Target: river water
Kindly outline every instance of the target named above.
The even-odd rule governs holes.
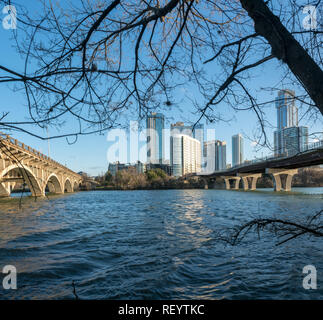
[[[4,290],[1,285],[4,275],[0,274],[0,299],[74,299],[72,281],[80,299],[300,299],[323,299],[323,239],[302,237],[278,246],[279,239],[271,233],[251,234],[240,244],[233,247],[218,240],[218,233],[257,217],[275,217],[298,220],[315,213],[323,208],[323,188],[299,188],[295,194],[283,194],[265,191],[247,192],[219,190],[166,190],[144,191],[104,191],[82,192],[42,200],[24,199],[20,210],[18,200],[0,201],[0,271],[6,265],[14,265],[17,269],[17,290]],[[305,275],[302,271],[305,265],[315,265],[317,272],[317,290],[305,290],[301,284]]]

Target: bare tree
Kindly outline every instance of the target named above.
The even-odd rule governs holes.
[[[248,0],[217,0],[213,1],[185,0],[118,1],[84,0],[77,2],[54,3],[50,0],[40,0],[36,14],[12,1],[0,0],[4,4],[17,5],[19,33],[13,33],[18,51],[25,61],[23,70],[12,70],[0,64],[0,84],[7,84],[24,91],[31,120],[11,122],[6,120],[9,111],[4,111],[0,124],[4,128],[24,131],[44,139],[48,138],[34,134],[31,126],[37,125],[43,128],[50,125],[59,127],[63,136],[100,132],[122,124],[122,117],[136,114],[141,119],[150,111],[160,108],[171,108],[174,103],[172,96],[175,89],[183,85],[196,87],[201,95],[193,101],[197,110],[197,121],[205,118],[211,122],[226,119],[235,111],[254,110],[259,122],[258,144],[268,145],[265,127],[270,125],[264,108],[269,102],[259,102],[248,86],[250,78],[255,74],[260,66],[274,60],[286,67],[286,77],[299,83],[303,90],[297,98],[308,107],[306,113],[323,115],[323,83],[322,60],[320,51],[322,30],[304,30],[300,18],[300,13],[304,5],[303,1],[290,0],[288,6],[278,1]],[[65,124],[74,119],[80,128],[72,133]]]
[[[257,233],[260,238],[260,232],[265,231],[269,231],[281,239],[276,245],[280,245],[294,239],[302,236],[317,237],[323,237],[323,231],[322,216],[323,210],[320,211],[303,220],[297,222],[286,219],[272,218],[257,218],[235,227],[230,231],[226,230],[223,232],[218,234],[216,239],[221,240],[234,246],[242,242],[247,235],[252,231]]]

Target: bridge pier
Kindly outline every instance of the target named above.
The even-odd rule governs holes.
[[[239,184],[241,177],[237,176],[221,176],[222,179],[224,179],[225,183],[226,190],[230,190],[230,180],[235,180],[233,189],[236,190],[240,189],[239,188]]]
[[[7,183],[0,182],[0,197],[9,197],[10,195],[10,185],[7,181]]]
[[[248,178],[249,177],[243,176],[241,177],[242,181],[242,184],[243,188],[245,191],[249,189]]]
[[[217,179],[216,178],[214,179],[210,178],[212,179],[202,178],[201,180],[203,181],[204,185],[204,189],[212,189],[214,188],[216,183],[217,183]]]
[[[35,197],[45,197],[45,191],[43,190],[39,191],[31,190],[32,196]]]
[[[274,182],[274,191],[291,191],[291,185],[293,176],[298,173],[298,169],[281,169],[267,168],[265,173],[271,174],[273,178]],[[284,186],[282,184],[281,175],[287,175],[286,180]]]
[[[241,178],[243,182],[243,188],[245,191],[249,189],[251,190],[256,190],[256,185],[258,178],[259,178],[263,175],[260,173],[255,174],[243,173],[238,173],[237,176],[241,177]],[[251,178],[251,184],[250,189],[249,187],[248,178]]]
[[[202,178],[202,180],[204,184],[204,189],[208,189],[208,179]]]

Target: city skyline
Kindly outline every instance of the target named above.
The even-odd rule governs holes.
[[[114,176],[120,166],[120,170],[126,168],[137,167],[139,163],[145,165],[145,168],[160,168],[168,173],[168,164],[170,164],[169,172],[175,176],[180,176],[189,173],[193,173],[203,171],[214,171],[223,170],[227,168],[226,145],[226,141],[213,140],[204,142],[204,124],[198,124],[195,126],[186,124],[182,121],[178,121],[170,124],[170,128],[164,128],[164,114],[153,112],[146,117],[146,131],[138,132],[138,123],[132,122],[132,129],[130,133],[130,140],[140,150],[139,143],[135,142],[142,134],[146,134],[147,159],[132,157],[134,161],[120,162],[120,158],[113,162],[109,161],[109,170]],[[169,160],[163,157],[168,146],[169,148]],[[133,150],[131,143],[130,148],[130,155],[138,150]],[[115,135],[119,137],[118,145],[120,146],[120,135]],[[123,137],[123,145],[127,144]],[[137,154],[143,154],[139,150]],[[207,136],[210,136],[208,129]],[[112,152],[116,152],[115,147]],[[196,152],[200,153],[197,156]],[[169,146],[167,143],[169,139]]]
[[[70,144],[64,139],[58,139],[50,140],[50,157],[56,159],[63,164],[73,168],[74,171],[88,171],[92,176],[106,171],[108,165],[106,162],[106,151],[109,145],[106,140],[107,132],[101,135],[79,136],[76,143]],[[246,135],[250,137],[251,134],[242,127],[237,126],[242,129],[235,131],[232,125],[224,122],[214,125],[205,125],[205,132],[208,129],[214,129],[215,134],[206,140],[215,140],[215,139],[227,142],[227,158],[231,160],[231,136],[240,131],[246,133]],[[17,132],[8,133],[19,139],[23,138],[28,145],[35,146],[42,152],[47,154],[48,146],[48,141],[41,141],[34,137]],[[265,148],[259,151],[254,149],[255,143],[249,138],[245,142],[245,158],[251,160],[262,155],[264,156],[274,152]],[[315,126],[311,126],[311,132],[317,132],[321,131],[319,127]],[[172,121],[165,119],[165,126],[170,126],[174,121]],[[314,142],[313,137],[309,136],[309,143]],[[84,153],[84,144],[90,152]],[[82,163],[75,160],[80,157],[82,157]],[[276,110],[272,110],[275,117],[276,122]],[[73,142],[74,140],[69,137],[69,141]],[[166,155],[165,159],[170,158]],[[10,104],[14,99],[8,102]],[[66,157],[66,154],[72,154],[70,155]],[[242,121],[241,124],[247,123]],[[271,109],[275,109],[272,105]]]
[[[152,112],[146,117],[147,140],[147,159],[142,163],[161,164],[166,164],[172,161],[172,147],[167,144],[167,137],[165,137],[164,131],[169,132],[171,141],[172,134],[178,134],[196,138],[200,141],[201,163],[201,168],[205,167],[207,155],[204,149],[207,144],[215,142],[214,151],[215,151],[214,166],[215,170],[222,170],[229,166],[235,166],[250,159],[244,157],[244,138],[241,133],[237,133],[231,136],[232,157],[232,161],[227,163],[227,145],[226,141],[221,141],[216,139],[203,141],[205,140],[204,124],[200,123],[195,125],[186,124],[182,121],[171,123],[169,128],[165,128],[165,118],[163,113],[159,112]],[[298,109],[295,105],[294,92],[288,89],[278,91],[278,95],[275,99],[275,104],[277,111],[277,127],[282,127],[281,131],[286,133],[286,140],[291,141],[291,148],[295,148],[295,143],[292,141],[295,134],[288,125],[298,123]],[[298,135],[306,137],[298,140],[303,142],[302,148],[308,144],[308,134],[307,127],[297,127],[298,131]],[[274,146],[277,139],[276,135],[277,129],[274,133]],[[212,130],[212,138],[217,134],[216,130]],[[165,156],[169,146],[169,157]],[[136,164],[133,162],[127,161],[126,164]]]
[[[171,130],[172,125],[180,123],[182,123],[185,129],[189,129],[193,127],[193,125],[188,124],[184,124],[183,121],[178,121],[174,123],[169,123],[169,127],[170,127],[169,130]],[[209,141],[215,140],[219,140],[217,139],[213,139],[216,137],[221,136],[221,131],[213,128],[206,128],[209,129],[214,129],[212,130],[214,134]],[[91,174],[91,169],[86,172],[88,172],[92,175],[96,175],[107,171],[108,169],[108,164],[107,162],[106,166],[102,166],[102,169],[95,174]],[[230,159],[230,139],[228,139],[228,143],[226,143],[227,154],[225,158]],[[169,157],[164,157],[164,161],[169,161],[170,159],[170,154]],[[204,124],[198,124],[197,127],[198,128],[204,127]],[[74,168],[75,172],[81,171],[84,171],[82,167],[80,170],[75,169]],[[67,147],[73,148],[74,144],[70,145],[67,145]],[[63,165],[67,165],[67,161],[62,161]],[[96,167],[92,167],[92,170],[96,170],[100,168]],[[47,142],[44,143],[45,147],[45,151],[47,148]],[[203,135],[207,135],[207,132],[204,132]],[[249,147],[253,145],[251,141]],[[53,139],[50,143],[55,142]],[[249,160],[247,156],[245,160]],[[230,161],[226,163],[230,165]],[[128,161],[124,162],[127,163],[131,163]],[[165,143],[162,144],[165,146]],[[248,144],[245,145],[248,147]],[[168,128],[164,128],[167,130]],[[275,120],[278,121],[278,119]],[[39,150],[42,151],[42,149]],[[166,123],[165,119],[164,120]]]

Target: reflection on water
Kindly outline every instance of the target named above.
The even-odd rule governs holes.
[[[323,208],[323,187],[303,190],[299,188],[290,194],[273,193],[269,191],[241,192],[218,190],[111,191],[86,192],[43,199],[24,198],[19,210],[19,199],[10,200],[0,200],[0,268],[7,264],[16,265],[18,272],[18,291],[5,291],[0,288],[0,299],[52,299],[73,298],[71,282],[75,281],[78,295],[84,299],[250,299],[292,298],[297,299],[323,299],[323,289],[319,286],[318,290],[307,291],[302,288],[302,267],[312,263],[322,275],[323,266],[322,239],[299,238],[277,247],[277,239],[271,234],[263,233],[259,241],[258,236],[251,233],[244,243],[235,247],[225,245],[217,240],[217,233],[256,217],[275,216],[292,219],[298,219],[309,215]]]

